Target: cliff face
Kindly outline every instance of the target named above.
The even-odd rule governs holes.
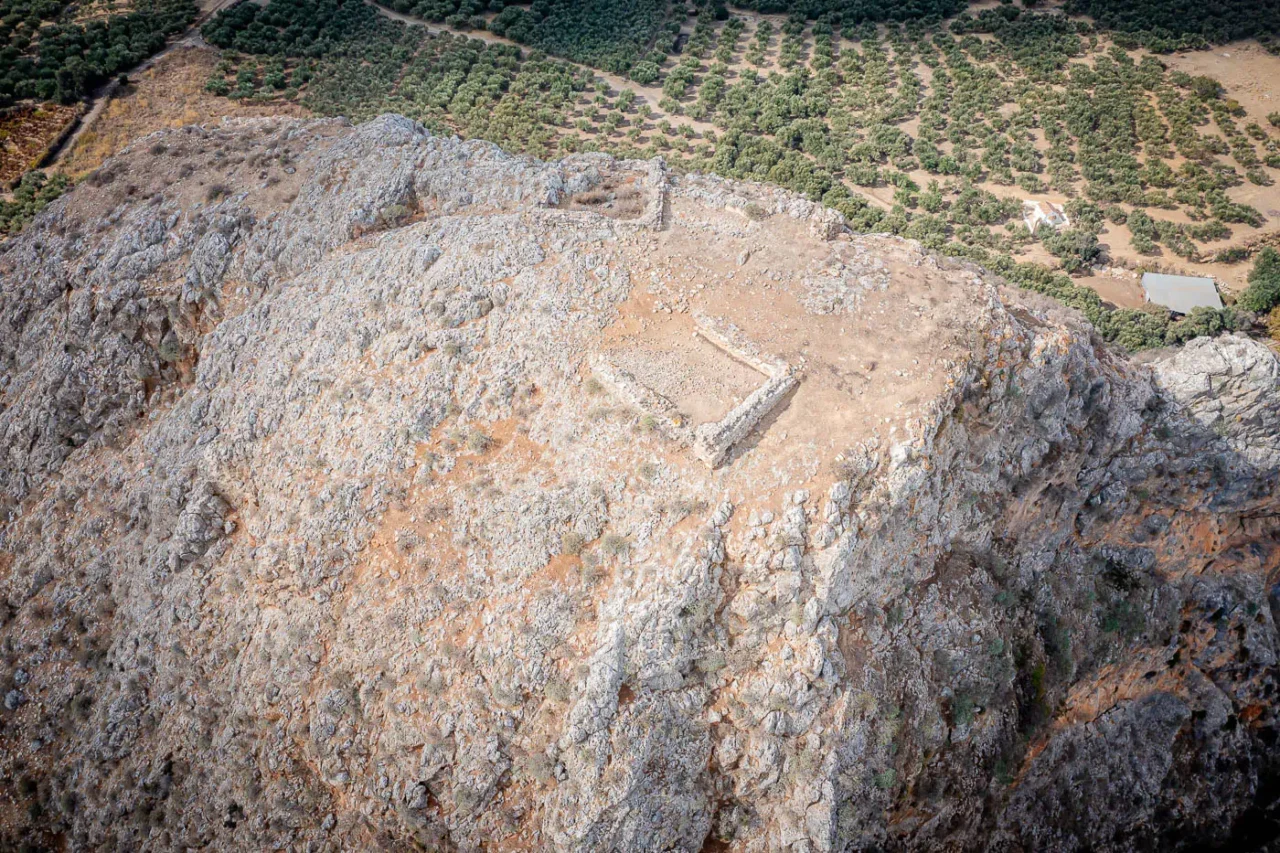
[[[271,849],[849,850],[864,849],[1117,850],[1259,844],[1277,833],[1277,694],[1279,367],[1265,346],[1239,338],[1203,340],[1145,366],[1108,353],[1077,316],[893,238],[847,236],[829,212],[787,194],[592,156],[545,164],[510,157],[488,145],[433,138],[406,120],[387,116],[365,125],[265,120],[151,136],[64,199],[0,253],[0,397],[4,710],[0,714],[0,840],[88,849]]]

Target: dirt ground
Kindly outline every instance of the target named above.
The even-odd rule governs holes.
[[[81,109],[79,105],[64,105],[49,103],[38,106],[25,106],[16,109],[8,115],[0,116],[0,187],[5,186],[36,166],[67,125],[77,116]]]
[[[863,438],[904,439],[923,403],[941,394],[949,373],[944,363],[957,357],[985,325],[964,276],[942,272],[922,262],[897,238],[861,238],[824,242],[811,237],[806,224],[778,214],[749,225],[739,213],[675,199],[672,206],[672,228],[654,235],[638,254],[632,294],[602,338],[601,350],[645,385],[669,398],[695,425],[719,418],[764,381],[765,377],[695,337],[694,315],[703,314],[722,324],[730,324],[766,359],[779,358],[800,373],[800,383],[734,452],[749,452],[753,461],[743,476],[760,478],[787,471],[793,479],[807,479],[817,493],[828,484],[812,466],[817,459],[831,459]],[[834,310],[816,314],[810,306],[814,293],[848,271],[852,277],[883,278],[884,288],[854,289]],[[866,275],[871,258],[879,258],[883,266]]]
[[[649,323],[610,357],[613,363],[635,376],[638,381],[667,398],[696,425],[719,420],[760,385],[766,377],[729,356],[696,334],[693,318],[687,315],[673,315],[664,323]],[[624,316],[624,323],[635,316]]]
[[[1158,56],[1171,69],[1180,70],[1192,75],[1208,75],[1219,81],[1227,91],[1227,97],[1238,101],[1247,111],[1251,119],[1260,120],[1269,113],[1280,111],[1280,56],[1269,53],[1254,40],[1243,40],[1216,47],[1212,50],[1187,52]]]
[[[205,93],[204,86],[218,61],[218,52],[208,47],[179,46],[157,61],[155,66],[139,74],[127,88],[110,102],[92,128],[83,133],[61,165],[68,174],[78,178],[92,171],[135,139],[157,130],[191,124],[214,125],[223,117],[305,116],[310,113],[298,105],[281,102],[245,103]]]

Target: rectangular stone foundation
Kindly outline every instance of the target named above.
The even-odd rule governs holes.
[[[751,432],[755,427],[786,395],[799,382],[792,373],[788,372],[769,380],[718,422],[700,425],[695,431],[691,448],[697,457],[713,468],[718,467],[735,444]]]
[[[681,414],[670,400],[640,382],[630,373],[617,367],[600,355],[593,359],[592,368],[601,381],[619,397],[654,419],[660,432],[687,445],[696,457],[713,469],[722,464],[735,444],[747,436],[799,382],[796,372],[785,361],[763,354],[732,325],[699,313],[694,316],[696,333],[731,357],[743,362],[765,376],[767,380],[718,421],[695,426],[685,423]]]

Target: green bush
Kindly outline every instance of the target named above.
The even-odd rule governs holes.
[[[1100,26],[1116,31],[1116,42],[1125,47],[1141,45],[1157,52],[1202,48],[1212,43],[1220,43],[1280,31],[1280,6],[1272,2],[1252,2],[1245,0],[1230,2],[1196,2],[1192,0],[1069,0],[1065,8],[1068,13],[1093,16]]]
[[[1061,260],[1063,268],[1069,273],[1081,271],[1089,266],[1100,257],[1102,253],[1096,234],[1086,229],[1074,228],[1065,231],[1052,234],[1043,240],[1046,249]]]
[[[1267,246],[1258,255],[1248,279],[1249,285],[1236,302],[1237,306],[1245,310],[1264,315],[1280,305],[1280,253],[1273,248]]]
[[[15,189],[11,201],[0,200],[0,236],[6,236],[18,232],[51,202],[60,196],[69,186],[69,179],[59,172],[49,177],[43,171],[33,170],[24,175]]]
[[[639,61],[631,68],[630,75],[631,79],[641,85],[648,85],[657,80],[660,75],[660,70],[657,64],[649,61]]]

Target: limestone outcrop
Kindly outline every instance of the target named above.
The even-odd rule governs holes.
[[[1280,469],[1280,406],[1274,392],[1280,385],[1280,363],[1270,349],[1262,343],[1241,336],[1190,341],[1183,347],[1154,359],[1152,363],[1156,375],[1170,397],[1199,424],[1220,433],[1237,452],[1262,468]]]
[[[550,164],[510,156],[488,144],[435,137],[404,118],[386,116],[355,128],[340,121],[245,120],[144,138],[0,248],[0,694],[0,848],[29,844],[72,849],[785,850],[1135,850],[1257,846],[1276,835],[1280,773],[1277,703],[1280,530],[1277,360],[1264,345],[1237,337],[1202,340],[1143,365],[1107,349],[1078,314],[894,237],[849,235],[830,211],[790,194],[592,154]],[[707,465],[695,440],[777,379],[740,353],[759,353],[791,383]],[[732,329],[728,349],[698,329]]]

